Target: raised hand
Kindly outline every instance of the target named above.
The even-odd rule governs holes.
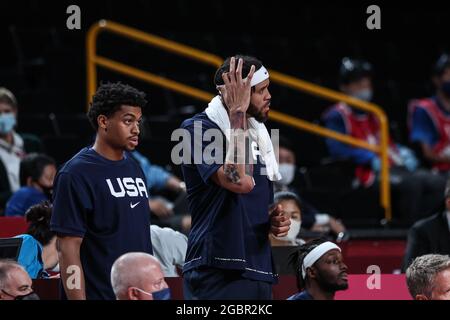
[[[235,57],[231,57],[229,72],[225,72],[221,75],[225,84],[218,87],[218,88],[221,93],[224,103],[229,108],[230,113],[241,112],[245,114],[250,104],[251,88],[251,80],[255,71],[255,66],[252,65],[247,77],[243,79],[242,76],[243,58],[238,59],[238,64],[236,69],[236,61]]]

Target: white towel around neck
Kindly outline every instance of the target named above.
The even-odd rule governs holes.
[[[269,180],[273,181],[277,181],[281,179],[281,175],[279,172],[278,164],[276,159],[274,150],[270,136],[265,125],[252,117],[247,119],[248,129],[254,129],[249,132],[253,133],[256,132],[257,136],[252,138],[256,141],[259,147],[259,150],[266,166],[266,172]],[[215,123],[219,127],[229,141],[229,134],[231,126],[228,114],[225,107],[222,102],[220,96],[216,95],[211,101],[205,111],[209,119]]]

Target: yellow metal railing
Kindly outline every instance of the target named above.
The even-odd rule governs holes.
[[[154,85],[163,87],[203,101],[209,102],[215,94],[189,86],[149,72],[141,70],[101,56],[97,55],[97,39],[100,32],[108,32],[122,36],[192,60],[216,67],[220,67],[224,60],[218,56],[151,34],[110,21],[102,20],[90,27],[87,36],[87,89],[88,103],[95,92],[97,83],[97,73],[96,66],[100,66],[118,73],[133,77]],[[381,130],[380,141],[379,145],[370,144],[364,140],[358,139],[283,113],[272,109],[269,115],[270,119],[298,129],[329,138],[357,147],[372,151],[380,155],[381,165],[380,204],[384,208],[386,221],[392,220],[390,197],[388,146],[389,142],[388,121],[386,115],[377,105],[359,100],[329,89],[271,70],[270,77],[272,82],[303,92],[335,102],[340,101],[344,102],[351,106],[373,113],[379,121]]]

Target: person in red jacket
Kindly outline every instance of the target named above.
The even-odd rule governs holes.
[[[442,201],[445,184],[444,178],[427,170],[418,168],[418,161],[412,150],[403,145],[397,143],[391,139],[389,143],[389,154],[390,178],[394,215],[403,222],[410,224],[422,217],[431,214]],[[326,126],[330,129],[364,140],[370,144],[379,144],[380,136],[380,125],[374,115],[349,106],[343,102],[339,102],[327,110],[323,117]],[[332,139],[327,139],[327,146],[332,157],[351,161],[356,164],[355,175],[355,185],[368,187],[379,183],[380,161],[379,155],[366,149],[356,148]],[[343,58],[340,70],[340,88],[343,93],[364,101],[371,101],[373,93],[372,78],[372,67],[367,61]]]
[[[412,143],[418,144],[423,156],[431,165],[434,170],[448,176],[450,169],[450,55],[444,54],[436,61],[433,71],[433,82],[436,88],[436,93],[433,97],[412,100],[409,105],[410,139]]]

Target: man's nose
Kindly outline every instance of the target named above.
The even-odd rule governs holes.
[[[140,126],[138,122],[136,122],[132,129],[132,132],[138,134],[140,133]]]

